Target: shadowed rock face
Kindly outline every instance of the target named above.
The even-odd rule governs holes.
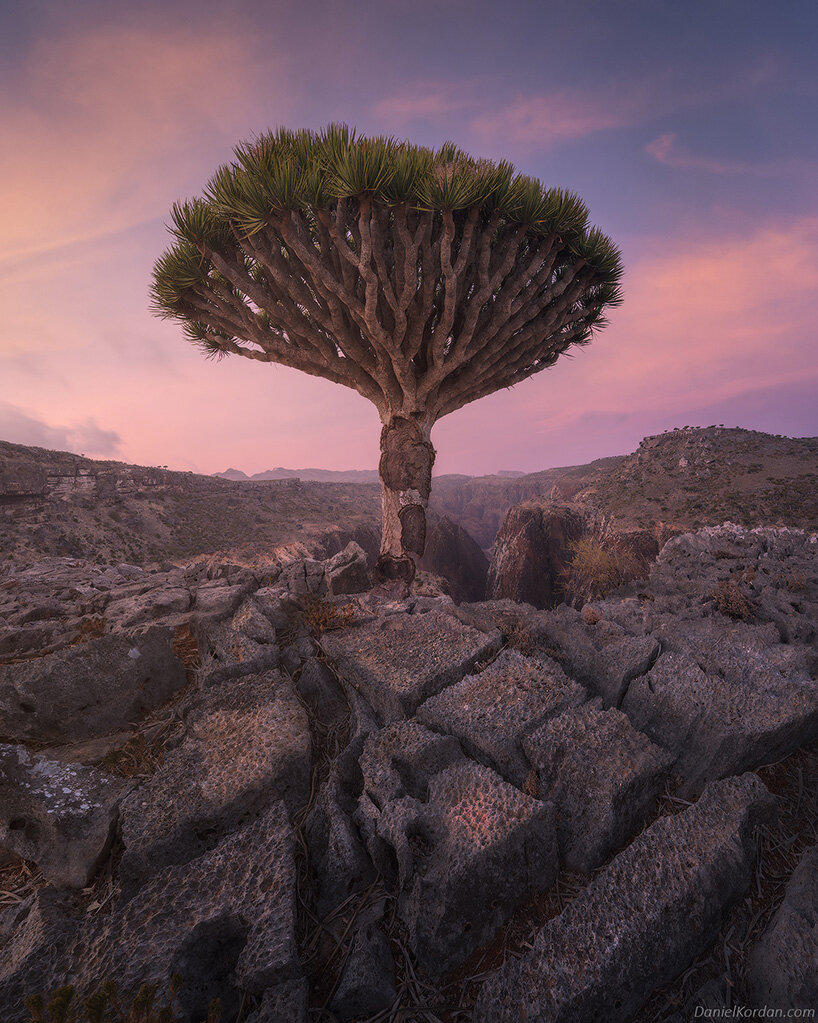
[[[467,531],[444,516],[435,525],[428,536],[425,553],[421,563],[421,567],[445,579],[452,596],[457,601],[482,601],[485,597],[489,563],[483,551]]]
[[[509,598],[541,608],[553,607],[562,600],[565,572],[571,558],[569,544],[583,536],[587,528],[587,517],[584,512],[566,505],[532,502],[527,502],[511,509],[497,535],[494,554],[488,573],[487,593],[490,599]]]
[[[818,962],[818,845],[813,845],[806,850],[788,884],[783,902],[750,955],[750,973],[756,1003],[802,1009],[814,1009],[818,1001],[818,971],[815,967]]]
[[[64,741],[106,734],[138,720],[144,713],[165,701],[186,682],[184,667],[172,651],[173,630],[155,625],[137,636],[109,635],[37,658],[0,667],[0,736],[41,741]]]

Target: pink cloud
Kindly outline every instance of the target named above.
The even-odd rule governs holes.
[[[574,92],[563,90],[549,95],[519,96],[512,102],[493,112],[475,116],[471,122],[472,128],[483,138],[493,138],[499,135],[517,142],[547,144],[583,137],[599,131],[622,126],[632,122],[637,116],[639,105],[632,100],[610,102]]]
[[[645,151],[660,163],[674,168],[699,170],[715,174],[736,174],[757,172],[762,169],[743,163],[723,160],[692,154],[679,144],[676,133],[664,133],[645,146]]]
[[[418,120],[432,120],[446,116],[469,105],[469,100],[463,97],[461,88],[450,83],[429,83],[378,101],[372,108],[373,114],[387,123],[402,126]]]

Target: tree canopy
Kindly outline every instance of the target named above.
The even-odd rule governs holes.
[[[568,347],[586,344],[603,322],[604,309],[620,302],[621,259],[611,240],[588,223],[588,210],[578,195],[515,172],[511,164],[474,159],[448,142],[436,151],[391,138],[359,136],[345,125],[332,125],[321,132],[278,130],[236,147],[234,162],[218,169],[199,198],[175,204],[171,214],[175,243],[155,264],[152,298],[160,315],[181,319],[188,337],[210,355],[232,354],[287,365],[356,389],[386,414],[421,411],[436,419],[488,393],[511,385],[553,364]]]

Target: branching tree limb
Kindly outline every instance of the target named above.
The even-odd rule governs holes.
[[[475,400],[550,367],[569,347],[587,344],[604,322],[604,310],[620,302],[621,259],[611,240],[587,223],[587,210],[578,196],[515,173],[510,164],[475,160],[449,143],[435,151],[385,138],[358,137],[344,125],[332,125],[320,133],[279,130],[237,147],[235,161],[217,171],[200,198],[174,205],[171,215],[174,244],[155,264],[152,297],[159,315],[181,320],[189,338],[211,356],[235,354],[258,361],[280,363],[355,389],[377,407],[382,421],[380,472],[383,486],[382,576],[411,579],[425,542],[425,519],[434,455],[429,433],[436,420]]]

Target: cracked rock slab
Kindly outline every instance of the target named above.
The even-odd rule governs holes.
[[[762,648],[747,649],[739,667],[721,671],[684,653],[664,652],[648,674],[631,682],[622,707],[634,726],[677,757],[676,770],[684,779],[683,796],[698,793],[707,781],[726,776],[783,757],[818,737],[818,683],[801,672],[788,670]],[[736,649],[730,655],[734,665],[739,658]]]
[[[539,797],[554,803],[562,863],[570,870],[588,873],[603,862],[607,855],[635,833],[652,813],[675,759],[632,727],[626,715],[612,708],[606,710],[587,704],[549,719],[523,741],[523,747],[538,776]]]
[[[619,624],[604,618],[594,624],[589,624],[577,610],[564,605],[550,611],[542,613],[529,621],[531,642],[559,661],[569,675],[586,687],[591,694],[602,698],[606,706],[619,707],[631,680],[647,672],[655,661],[660,651],[660,644],[654,636],[632,635]]]
[[[368,700],[383,723],[409,718],[424,700],[464,677],[478,662],[486,660],[500,649],[500,632],[485,634],[448,615],[429,612],[424,614],[396,613],[359,626],[340,630],[322,638],[323,649],[335,662],[340,674]]]
[[[546,657],[532,659],[507,648],[481,673],[468,676],[428,700],[418,709],[417,718],[431,729],[457,736],[468,754],[495,769],[507,780],[520,787],[525,781],[531,769],[523,750],[523,739],[550,717],[584,702],[587,695],[583,687],[568,678],[557,663]]]
[[[167,998],[170,977],[178,971],[185,981],[176,1002],[182,1020],[204,1020],[210,999],[220,997],[227,1020],[237,1016],[243,993],[254,997],[302,976],[295,938],[296,875],[294,855],[295,841],[282,803],[274,804],[263,817],[227,838],[213,850],[186,865],[162,868],[134,897],[105,914],[77,918],[75,936],[68,941],[63,938],[67,925],[60,914],[51,923],[29,916],[19,920],[0,966],[0,1018],[9,1023],[21,1023],[28,1018],[20,997],[35,991],[50,991],[72,982],[80,1005],[105,978],[115,980],[122,1003],[129,1004],[143,984],[157,984],[157,1003]],[[49,935],[57,942],[44,952]]]
[[[588,887],[538,933],[533,949],[519,960],[509,960],[481,989],[475,1008],[474,1023],[586,1023],[618,1023],[633,1016],[656,988],[675,978],[715,938],[727,907],[749,887],[755,855],[754,826],[773,813],[774,799],[754,774],[711,783],[697,803],[678,815],[660,818],[594,878]]]
[[[165,701],[186,684],[185,668],[172,649],[173,629],[154,625],[138,635],[106,635],[67,649],[15,664],[0,666],[0,737],[58,743],[109,734],[128,726]]]
[[[525,795],[486,766],[467,760],[454,737],[434,735],[415,721],[390,726],[368,738],[361,763],[365,783],[356,817],[373,860],[397,878],[399,889],[398,912],[407,929],[409,946],[428,975],[438,978],[491,938],[526,896],[549,889],[557,874],[557,850],[553,806]]]
[[[121,832],[125,848],[120,864],[120,876],[129,883],[140,881],[162,866],[188,861],[210,847],[229,829],[273,799],[282,799],[291,814],[307,802],[310,790],[311,740],[307,716],[289,681],[273,671],[261,676],[246,679],[208,694],[187,717],[188,735],[181,745],[168,754],[162,767],[150,780],[124,800],[121,810]]]
[[[117,816],[120,799],[130,786],[91,767],[54,761],[31,753],[21,746],[0,745],[0,846],[36,863],[46,878],[55,885],[78,888],[86,886],[109,849]]]

